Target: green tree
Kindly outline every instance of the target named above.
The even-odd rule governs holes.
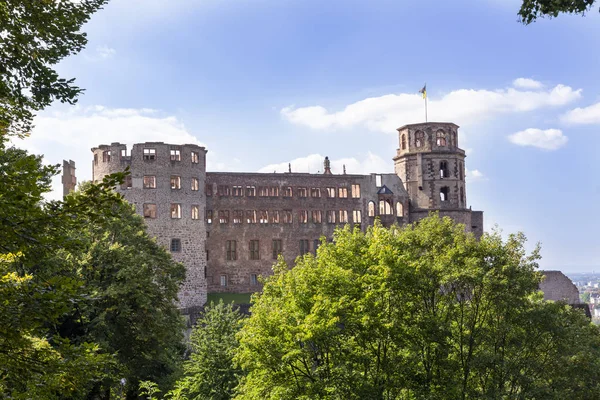
[[[521,7],[518,13],[521,22],[527,25],[535,21],[541,17],[547,17],[551,18],[556,17],[560,14],[564,13],[585,15],[585,13],[589,11],[596,2],[596,0],[523,0]]]
[[[591,293],[589,292],[585,292],[580,295],[581,301],[585,303],[589,303],[590,301]]]
[[[184,363],[184,376],[176,383],[175,388],[168,394],[173,399],[190,400],[195,399],[226,400],[231,398],[242,374],[241,369],[233,364],[233,358],[239,345],[236,335],[240,329],[243,318],[239,311],[233,308],[233,304],[225,304],[222,300],[217,304],[212,303],[206,307],[191,335],[190,342],[192,352],[189,360]]]
[[[239,387],[238,399],[394,399],[441,398],[464,399],[495,398],[560,399],[573,397],[591,399],[600,396],[600,383],[594,371],[600,366],[600,335],[581,312],[561,303],[546,303],[537,289],[541,278],[537,269],[538,250],[526,256],[524,235],[512,235],[504,242],[499,233],[485,234],[479,241],[450,219],[432,216],[412,226],[387,229],[377,224],[365,233],[347,227],[336,232],[334,244],[323,243],[316,256],[306,255],[290,270],[282,260],[275,266],[275,274],[266,281],[262,294],[255,296],[251,315],[239,335],[240,347],[235,359],[247,373]]]
[[[81,51],[87,42],[86,34],[80,30],[82,25],[88,21],[91,15],[102,7],[109,0],[0,0],[0,136],[9,135],[26,136],[31,131],[34,113],[50,105],[54,100],[74,104],[82,89],[73,85],[74,79],[62,79],[52,67],[64,58]]]

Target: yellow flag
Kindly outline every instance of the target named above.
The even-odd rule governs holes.
[[[421,93],[422,93],[422,96],[424,100],[427,96],[426,85],[424,85],[424,87],[418,92]]]

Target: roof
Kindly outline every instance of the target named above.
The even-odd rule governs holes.
[[[399,131],[408,128],[424,126],[448,125],[451,125],[457,128],[459,128],[459,126],[451,122],[425,122],[421,123],[409,124],[404,125],[399,128],[396,129]]]

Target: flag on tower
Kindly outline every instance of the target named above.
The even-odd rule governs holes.
[[[426,99],[427,95],[426,88],[426,83],[423,88],[418,92],[421,93],[423,97],[423,99]]]

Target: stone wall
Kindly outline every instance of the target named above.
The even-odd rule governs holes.
[[[560,271],[540,271],[544,274],[544,278],[540,285],[540,289],[544,294],[544,300],[563,301],[569,304],[580,304],[581,302],[578,290],[571,280]]]

